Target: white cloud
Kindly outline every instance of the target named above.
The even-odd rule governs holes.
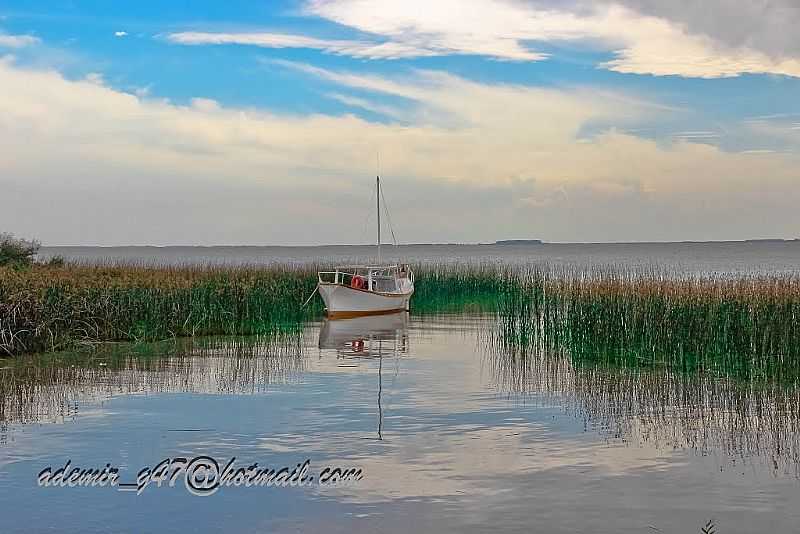
[[[797,29],[800,25],[800,4],[795,0],[704,0],[700,3],[696,0],[616,0],[639,13],[651,15],[668,20],[674,26],[684,28],[691,34],[706,35],[733,48],[748,47],[773,57],[800,55],[800,42],[797,38]]]
[[[779,148],[785,151],[796,152],[800,152],[800,127],[788,120],[793,114],[787,114],[783,116],[777,115],[769,117],[749,119],[743,122],[744,130],[750,133],[752,137],[760,142],[758,147],[752,148],[761,148],[765,145],[771,148]]]
[[[546,8],[510,0],[403,0],[309,0],[304,9],[306,15],[320,17],[357,30],[367,36],[358,40],[329,40],[291,34],[261,32],[255,33],[182,32],[168,35],[170,41],[182,44],[237,44],[276,48],[309,48],[361,58],[382,59],[459,54],[479,55],[508,61],[540,61],[549,56],[541,50],[545,43],[569,43],[609,51],[615,58],[599,65],[603,68],[624,73],[710,78],[729,77],[747,73],[768,73],[800,77],[800,57],[763,53],[744,44],[732,45],[703,34],[689,33],[685,26],[672,20],[642,13],[616,4],[596,4],[590,9],[582,7],[569,11],[570,5]]]
[[[220,111],[221,108],[218,102],[212,99],[196,97],[191,99],[192,108],[202,111],[207,112],[213,112]]]
[[[129,34],[125,31],[117,31],[113,34],[117,37],[124,37],[128,35]]]
[[[800,78],[800,59],[793,57],[776,58],[744,46],[730,47],[714,41],[707,36],[690,34],[663,19],[639,16],[622,11],[617,14],[619,18],[615,27],[620,27],[620,34],[626,41],[624,47],[615,51],[616,58],[600,66],[619,72],[638,74],[669,75],[704,78],[734,77],[743,74],[778,74]]]
[[[104,85],[105,81],[102,73],[94,72],[89,72],[85,77],[86,81],[96,85]]]
[[[183,105],[137,97],[94,81],[66,79],[56,71],[25,69],[7,59],[0,62],[0,147],[0,226],[53,243],[212,242],[288,243],[353,242],[365,216],[358,206],[379,149],[382,168],[394,192],[393,208],[401,219],[403,240],[489,240],[508,235],[534,235],[553,240],[603,240],[737,238],[768,235],[789,236],[800,224],[800,162],[796,154],[733,154],[685,139],[664,145],[610,128],[591,138],[577,139],[584,125],[599,121],[624,125],[664,110],[621,93],[606,94],[580,88],[567,90],[477,83],[439,72],[421,71],[398,79],[338,72],[301,65],[286,64],[342,86],[338,94],[354,105],[383,105],[369,93],[386,94],[405,99],[403,122],[372,122],[354,116],[288,115],[228,107],[202,97]],[[357,87],[359,97],[347,94]]]
[[[355,57],[374,59],[388,59],[436,55],[436,51],[417,48],[407,43],[389,42],[385,43],[350,40],[331,40],[319,39],[298,35],[262,32],[258,33],[225,33],[203,32],[181,32],[169,34],[166,38],[171,42],[184,45],[225,44],[251,45],[267,48],[306,48],[323,50],[327,52]]]
[[[398,120],[402,120],[410,118],[408,114],[404,114],[401,110],[393,107],[377,104],[367,99],[336,93],[328,93],[328,97],[352,108],[357,108],[380,115]]]
[[[666,19],[645,15],[614,4],[575,12],[543,8],[508,0],[442,0],[435,2],[412,0],[397,2],[390,0],[311,0],[306,7],[307,12],[359,30],[387,37],[400,42],[411,43],[420,48],[435,46],[456,53],[476,54],[511,60],[541,59],[542,55],[531,50],[530,43],[559,42],[582,42],[613,51],[616,58],[601,66],[618,72],[708,78],[734,76],[745,73],[772,73],[800,77],[800,60],[795,57],[776,58],[743,46],[733,47],[717,42],[704,35],[689,34],[680,26]]]
[[[546,55],[526,45],[524,41],[546,41],[578,38],[583,36],[582,21],[571,13],[554,11],[535,11],[521,4],[498,0],[479,0],[466,2],[459,0],[442,0],[435,2],[412,0],[406,2],[350,0],[311,0],[306,6],[305,12],[369,33],[386,37],[401,43],[412,43],[419,48],[436,48],[450,53],[479,54],[500,59],[528,61],[544,59]]]
[[[34,45],[39,43],[40,39],[34,36],[26,35],[9,35],[0,33],[0,47],[13,48],[20,48]]]

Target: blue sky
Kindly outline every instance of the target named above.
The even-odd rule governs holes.
[[[800,199],[800,44],[788,29],[800,16],[790,0],[769,2],[689,2],[679,11],[644,0],[562,2],[499,0],[420,2],[321,0],[274,2],[10,2],[0,4],[0,82],[7,88],[0,133],[14,157],[0,158],[0,181],[5,190],[0,228],[58,244],[196,243],[301,244],[359,241],[349,230],[363,221],[361,210],[341,209],[363,200],[380,151],[383,171],[396,197],[400,235],[408,241],[483,241],[523,236],[565,241],[720,239],[798,236],[800,222],[792,203]],[[49,205],[53,220],[31,215],[42,205]],[[448,201],[429,203],[431,194]]]

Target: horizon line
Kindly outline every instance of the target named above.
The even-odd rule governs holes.
[[[800,238],[751,238],[747,239],[696,240],[636,241],[547,241],[535,239],[505,239],[492,242],[440,242],[391,244],[393,243],[381,243],[381,247],[438,246],[500,246],[504,247],[517,246],[534,247],[548,245],[647,245],[670,244],[734,244],[757,243],[786,243],[799,242]],[[40,248],[157,248],[161,249],[170,248],[314,248],[337,247],[375,247],[374,243],[338,243],[334,244],[209,244],[172,244],[164,245],[142,244],[123,244],[107,245],[85,244],[51,245],[42,244]]]

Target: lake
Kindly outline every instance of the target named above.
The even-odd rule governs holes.
[[[697,532],[711,521],[716,533],[791,532],[800,524],[800,414],[800,394],[796,384],[774,379],[746,381],[725,375],[699,375],[662,369],[590,365],[563,354],[510,352],[490,315],[398,315],[308,324],[302,331],[271,338],[195,338],[144,345],[111,344],[87,355],[64,354],[1,360],[0,492],[2,532],[161,532],[184,531],[274,532]],[[208,483],[214,466],[198,456],[214,458],[221,473],[232,457],[233,467],[294,468],[308,460],[305,485],[267,487]],[[119,470],[118,486],[66,487],[37,485],[37,476],[49,466],[53,475],[70,460],[70,467],[102,469],[107,463]],[[177,457],[175,484],[136,486],[139,471]],[[319,480],[338,468],[361,475],[336,485]],[[769,258],[773,266],[792,261],[794,251],[783,259]],[[708,254],[708,266],[723,259]],[[196,470],[187,484],[190,461]]]
[[[764,241],[691,243],[627,243],[569,244],[547,243],[539,245],[475,245],[449,244],[382,246],[384,261],[405,261],[417,263],[499,263],[515,265],[533,263],[545,263],[556,266],[579,267],[605,265],[636,269],[657,267],[677,272],[720,273],[779,273],[800,270],[800,241]],[[43,247],[41,253],[43,260],[58,255],[65,258],[84,262],[113,261],[176,265],[187,264],[236,264],[259,265],[274,263],[359,263],[375,260],[375,246],[336,245],[308,247],[249,246],[235,247],[218,246],[210,247]]]

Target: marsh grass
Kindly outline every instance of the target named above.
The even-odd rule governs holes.
[[[323,311],[321,298],[312,299],[306,307],[302,305],[315,288],[318,270],[330,270],[330,265],[317,264],[252,266],[193,265],[163,266],[130,263],[87,264],[36,265],[25,271],[0,269],[0,354],[8,355],[29,352],[49,352],[112,341],[146,342],[177,337],[219,335],[256,335],[302,328],[304,322],[320,317]],[[416,314],[496,310],[496,272],[488,267],[465,268],[423,265],[420,269],[414,302]]]
[[[610,269],[582,271],[558,271],[550,269],[524,269],[514,273],[498,303],[499,325],[496,341],[511,351],[542,350],[567,352],[577,364],[634,367],[666,367],[687,372],[702,372],[751,379],[761,377],[792,382],[797,379],[800,366],[800,278],[795,275],[765,277],[757,276],[730,278],[715,276],[677,278],[653,271],[636,273]]]
[[[504,268],[492,263],[467,265],[447,264],[424,264],[415,268],[415,292],[412,301],[412,309],[414,313],[424,315],[429,314],[496,313],[504,290],[503,286],[512,280],[510,268]]]
[[[689,277],[656,270],[632,271],[609,267],[576,270],[545,265],[507,266],[498,264],[460,265],[449,263],[416,266],[416,290],[412,302],[413,314],[472,313],[498,316],[497,342],[506,345],[511,353],[530,349],[565,350],[579,362],[629,366],[658,366],[746,377],[768,376],[794,380],[800,360],[800,279],[797,275],[726,277],[719,276]],[[68,265],[37,265],[27,270],[0,269],[0,353],[50,351],[108,341],[148,341],[189,336],[224,335],[254,335],[301,329],[305,322],[322,316],[322,301],[317,297],[303,308],[302,304],[316,286],[316,271],[328,269],[329,265],[272,265],[263,267],[114,265]]]
[[[150,267],[129,265],[97,265],[34,266],[26,271],[0,269],[0,353],[52,351],[107,341],[150,341],[175,337],[217,335],[256,335],[301,328],[302,322],[322,312],[318,300],[302,308],[303,298],[312,292],[316,283],[316,267],[273,266],[266,268],[198,266],[172,267]]]

